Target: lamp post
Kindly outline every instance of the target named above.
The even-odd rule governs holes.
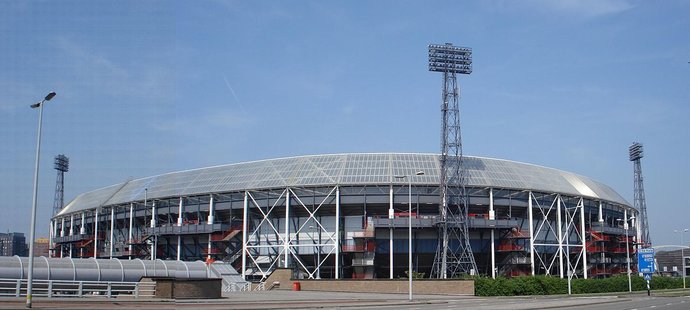
[[[680,233],[681,237],[681,251],[682,269],[683,287],[685,290],[686,286],[686,269],[685,265],[684,248],[685,248],[684,241],[684,233],[688,232],[690,230],[686,229],[681,229],[683,230],[674,230],[675,233]]]
[[[412,218],[411,214],[412,206],[411,183],[411,179],[412,175],[398,175],[394,178],[402,179],[407,178],[408,182],[408,281],[409,285],[408,290],[408,300],[411,301],[413,300],[412,285],[412,274],[413,270],[412,259]],[[417,171],[414,175],[423,175],[426,173],[423,171]]]
[[[629,218],[627,218],[627,211],[625,215],[626,217],[623,221],[623,229],[625,229],[625,253],[626,261],[628,264],[628,292],[632,293],[632,280],[630,274],[630,246],[627,241],[631,238],[628,234],[628,229],[631,227],[628,225],[628,221],[632,221],[636,219],[634,215]]]
[[[628,221],[631,221],[635,219],[634,215],[629,218],[627,218],[627,212],[628,211],[624,212],[624,218],[622,221],[624,222],[624,226],[626,242],[626,252],[627,272],[628,280],[629,292],[632,292],[631,277],[630,259],[629,246],[629,226]],[[621,221],[621,218],[617,220]]]
[[[32,295],[34,251],[35,228],[37,204],[38,180],[39,171],[40,149],[41,141],[42,119],[43,109],[44,103],[51,100],[56,94],[55,92],[51,92],[45,96],[43,100],[30,106],[32,108],[39,108],[39,114],[38,127],[37,140],[36,155],[34,177],[31,218],[30,233],[29,258],[27,292],[26,307],[31,309],[32,305]]]

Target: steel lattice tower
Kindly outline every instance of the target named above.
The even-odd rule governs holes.
[[[639,229],[638,238],[643,247],[650,247],[652,243],[649,232],[649,225],[647,213],[641,164],[641,159],[643,156],[643,147],[641,143],[635,142],[629,147],[629,160],[634,163],[634,207],[640,212]]]
[[[69,158],[62,154],[55,156],[54,165],[54,169],[57,170],[57,176],[54,202],[53,215],[57,214],[64,206],[64,173],[69,170]]]
[[[456,77],[457,73],[468,74],[472,72],[471,48],[453,46],[450,42],[444,45],[429,44],[429,71],[443,73],[441,148],[440,163],[440,196],[438,229],[439,241],[431,273],[431,278],[452,278],[462,274],[469,274],[477,270],[476,265],[469,241],[466,189],[466,183],[462,161],[462,148],[459,103],[459,91]]]

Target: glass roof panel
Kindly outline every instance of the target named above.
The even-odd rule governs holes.
[[[344,154],[305,156],[257,161],[219,166],[176,172],[129,181],[79,195],[64,208],[61,214],[70,213],[106,205],[114,205],[143,200],[145,191],[150,199],[156,199],[219,192],[228,192],[291,186],[340,186],[368,184],[374,185],[395,182],[395,175],[412,175],[419,171],[424,171],[424,175],[411,178],[413,183],[433,186],[438,184],[440,163],[438,154],[424,154],[378,153],[376,154]],[[631,205],[610,187],[586,177],[555,169],[511,161],[468,156],[463,158],[463,166],[467,169],[465,174],[469,186],[522,189],[604,199],[618,204]]]

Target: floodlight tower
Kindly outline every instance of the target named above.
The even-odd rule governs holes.
[[[642,245],[644,247],[650,247],[652,243],[650,238],[649,229],[649,225],[647,213],[641,166],[641,159],[643,156],[643,145],[635,141],[629,148],[629,160],[634,163],[634,207],[640,212],[639,221],[638,240]]]
[[[443,45],[433,44],[428,45],[429,61],[429,72],[443,72],[441,149],[440,162],[440,196],[438,229],[439,241],[431,273],[431,278],[451,278],[461,274],[469,274],[477,269],[473,254],[470,245],[468,229],[468,203],[466,197],[466,182],[462,162],[462,152],[461,131],[459,109],[459,92],[456,74],[470,74],[472,70],[472,52],[470,48],[453,46],[450,42]]]
[[[57,177],[55,191],[54,206],[53,211],[53,215],[57,214],[64,206],[64,173],[69,170],[69,158],[63,154],[60,154],[55,157],[54,162],[54,169],[57,170]]]

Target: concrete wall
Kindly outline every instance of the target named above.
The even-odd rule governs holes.
[[[174,286],[174,299],[197,298],[209,298],[214,299],[221,298],[222,288],[222,279],[175,279]]]
[[[164,278],[145,278],[141,281],[156,281],[156,287],[155,298],[173,299],[183,299],[192,298],[196,299],[207,298],[221,298],[222,288],[222,279],[186,279]]]
[[[174,279],[170,278],[142,278],[141,282],[155,282],[155,297],[157,298],[170,299],[174,299]]]
[[[301,290],[308,291],[327,291],[350,292],[393,293],[408,293],[408,279],[370,279],[366,280],[362,279],[349,279],[335,280],[331,279],[311,280],[297,280],[291,279],[292,271],[289,269],[276,269],[266,281],[267,287],[277,281],[281,284],[274,289],[291,290],[294,282],[300,282]],[[470,280],[459,280],[413,279],[413,292],[416,294],[442,294],[465,295],[474,295],[474,281]]]

